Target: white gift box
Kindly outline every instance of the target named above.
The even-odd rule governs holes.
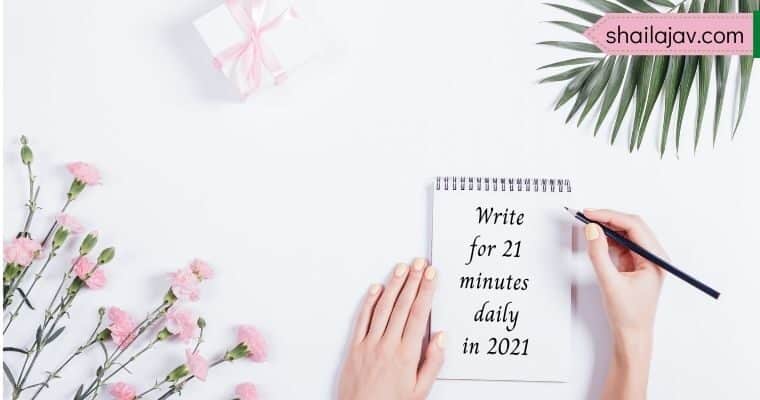
[[[280,83],[285,80],[290,72],[304,63],[316,53],[316,39],[314,29],[304,19],[298,10],[284,0],[228,0],[194,22],[195,27],[210,50],[216,64],[228,78],[236,84],[243,98],[262,87]],[[243,16],[235,15],[235,6],[246,14],[260,32],[252,34],[240,20]],[[252,75],[258,74],[250,70],[259,68],[258,77],[259,84],[252,84]],[[277,66],[274,75],[268,66],[266,61]],[[221,55],[224,62],[216,62]],[[258,51],[254,51],[249,47],[257,47]]]

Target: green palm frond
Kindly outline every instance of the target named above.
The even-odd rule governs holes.
[[[576,117],[579,126],[594,109],[598,109],[594,130],[595,136],[608,118],[612,118],[611,143],[615,143],[626,117],[632,114],[633,122],[628,142],[630,152],[640,148],[648,126],[658,124],[660,133],[658,145],[661,156],[665,153],[671,129],[675,132],[676,154],[680,146],[682,129],[691,90],[696,87],[696,108],[694,146],[696,152],[709,100],[710,91],[714,79],[714,114],[712,131],[713,145],[717,139],[723,112],[731,107],[724,107],[727,83],[732,76],[738,76],[737,111],[731,129],[732,139],[738,130],[746,106],[754,60],[752,56],[739,56],[738,68],[732,68],[732,56],[604,56],[599,48],[587,41],[558,41],[542,41],[538,44],[584,53],[582,57],[570,58],[543,66],[538,70],[551,69],[554,73],[541,80],[541,83],[566,82],[555,107],[555,111],[573,100],[566,122]],[[552,3],[545,4],[579,20],[574,21],[556,20],[546,22],[581,34],[606,13],[669,13],[736,12],[751,12],[760,9],[760,0],[685,0],[675,4],[668,0],[580,0],[589,10]],[[659,102],[664,111],[661,124],[650,123],[654,109]]]

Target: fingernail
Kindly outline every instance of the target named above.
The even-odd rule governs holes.
[[[381,288],[379,284],[374,284],[370,286],[369,290],[369,294],[372,295],[376,295],[378,292],[379,294],[380,288]]]
[[[590,241],[596,240],[600,235],[600,231],[599,227],[595,224],[591,223],[592,224],[587,224],[585,227],[585,235],[587,240]]]
[[[424,269],[426,263],[424,259],[420,258],[418,258],[413,261],[412,268],[416,271],[418,272]]]
[[[436,344],[440,349],[444,349],[445,347],[446,336],[444,332],[441,332],[437,335],[436,340]]]
[[[429,266],[425,272],[425,275],[424,275],[427,280],[432,280],[434,279],[436,275],[436,271],[434,267],[430,266],[430,268]]]
[[[405,275],[408,269],[408,266],[404,264],[398,264],[396,268],[394,274],[397,277],[401,277]]]

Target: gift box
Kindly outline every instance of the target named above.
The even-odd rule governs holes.
[[[237,87],[244,99],[262,87],[282,84],[293,70],[303,64],[315,54],[315,35],[313,29],[294,6],[278,0],[225,0],[223,4],[196,20],[194,24],[212,54],[214,66],[221,70]]]

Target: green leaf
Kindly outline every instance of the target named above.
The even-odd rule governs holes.
[[[591,67],[587,71],[580,74],[570,81],[562,94],[555,107],[555,111],[558,109],[568,101],[580,91],[584,83],[593,70]]]
[[[717,56],[715,60],[716,84],[716,99],[714,119],[713,136],[713,145],[715,145],[717,138],[718,130],[722,113],[725,94],[727,81],[731,66],[731,57],[727,56]],[[733,0],[720,0],[719,11],[722,13],[729,13],[734,11]]]
[[[82,393],[84,389],[82,384],[78,388],[76,394],[75,392],[74,400],[82,400],[83,398]]]
[[[590,66],[585,66],[581,67],[577,67],[545,78],[539,81],[539,83],[554,82],[559,82],[571,79],[583,72],[587,70],[593,68]]]
[[[28,351],[24,349],[19,348],[15,347],[8,346],[4,347],[3,348],[3,352],[15,352],[24,354],[28,354]]]
[[[583,34],[590,27],[582,25],[570,22],[562,21],[545,21],[547,22],[567,29],[577,33]]]
[[[638,56],[634,56],[628,67],[627,76],[623,88],[619,105],[619,107],[611,138],[611,143],[614,144],[616,138],[622,123],[628,110],[636,88],[636,84],[643,65],[644,57]]]
[[[604,0],[581,0],[584,2],[592,6],[605,13],[627,13],[631,11],[621,6],[610,1]]]
[[[574,65],[583,64],[588,64],[597,62],[601,60],[601,58],[595,57],[583,57],[579,58],[575,58],[566,60],[559,62],[554,63],[545,65],[538,68],[538,70],[557,67]]]
[[[16,380],[9,366],[4,362],[3,361],[3,366],[4,372],[5,374],[12,386],[16,387]]]
[[[601,72],[602,67],[602,63],[598,63],[591,72],[591,74],[586,78],[582,84],[575,103],[572,108],[565,121],[567,124],[579,110],[581,106],[585,103],[588,98],[590,94],[590,90],[591,83]]]
[[[602,16],[574,8],[552,3],[543,3],[549,6],[556,8],[571,14],[584,20],[588,22],[594,23],[603,17]]]
[[[655,57],[648,56],[643,58],[642,67],[636,83],[636,95],[634,121],[633,128],[629,140],[629,151],[633,151],[637,142],[638,138],[637,132],[643,118],[647,100],[647,96],[649,87],[649,83],[652,77],[652,73],[654,66]]]
[[[675,6],[675,4],[667,0],[647,0],[651,3],[662,6],[667,7],[674,8]]]
[[[23,302],[23,303],[32,310],[35,310],[35,308],[33,307],[26,294],[19,286],[17,289],[17,291],[21,294]]]
[[[600,112],[594,132],[594,136],[596,136],[613,103],[619,92],[625,77],[625,72],[628,64],[629,56],[624,56],[618,58],[612,71],[610,81],[606,88],[600,109]]]
[[[582,42],[562,41],[544,41],[536,44],[557,47],[572,50],[584,52],[595,53],[602,53],[602,51],[594,45],[589,43]]]
[[[611,56],[606,62],[594,79],[590,83],[590,89],[587,102],[578,120],[578,127],[580,125],[601,96],[610,78],[617,57]]]
[[[39,346],[42,342],[42,328],[38,326],[35,333],[35,343],[37,346],[38,349],[39,347]]]
[[[674,56],[670,58],[667,75],[665,79],[664,88],[664,115],[660,145],[660,156],[662,157],[666,148],[669,131],[679,87],[680,82],[683,74],[685,57],[681,56]]]
[[[669,56],[657,56],[654,60],[652,74],[651,78],[649,82],[646,105],[642,118],[640,126],[638,128],[637,141],[636,145],[637,149],[641,146],[651,114],[658,99],[665,80],[669,64]]]
[[[657,13],[658,10],[649,5],[646,1],[642,0],[619,0],[620,3],[637,11],[645,13]]]
[[[698,78],[698,100],[697,119],[694,143],[694,150],[696,150],[700,136],[707,100],[710,83],[710,77],[713,67],[713,56],[700,56]]]
[[[732,138],[735,136],[744,113],[754,60],[752,54],[747,56],[741,56],[739,61],[740,69],[740,83],[739,98],[738,113],[732,134]],[[752,12],[758,9],[758,2],[755,0],[740,0],[739,6],[740,8],[740,12]]]
[[[61,327],[54,332],[45,340],[44,345],[46,345],[52,342],[60,336],[61,334],[65,329],[65,327]]]
[[[680,141],[683,121],[691,90],[696,74],[699,62],[699,56],[687,56],[684,63],[684,68],[679,88],[678,115],[676,125],[676,153],[678,153],[680,146]],[[693,0],[688,13],[701,13],[701,5],[700,0]]]

